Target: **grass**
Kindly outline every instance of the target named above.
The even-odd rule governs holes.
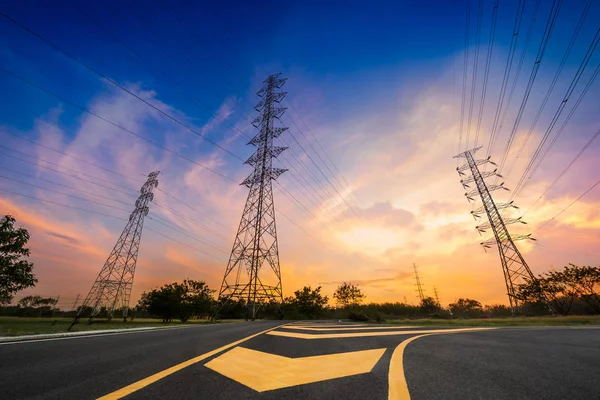
[[[14,317],[0,316],[0,337],[5,336],[17,336],[39,334],[64,333],[72,322],[72,318],[52,318],[20,317]],[[106,321],[99,321],[90,325],[88,324],[86,319],[81,320],[79,324],[75,325],[71,331],[76,332],[109,329],[125,329],[147,327],[154,327],[175,326],[205,324],[210,322],[207,320],[191,320],[184,324],[179,321],[175,321],[170,323],[163,323],[157,319],[144,319],[141,318],[123,323],[122,319],[114,319],[110,322]]]
[[[410,320],[406,319],[398,320],[387,320],[385,323],[399,325],[417,325],[440,326],[562,326],[585,325],[600,325],[600,315],[592,316],[551,316],[529,317],[510,317],[483,319],[418,319]]]

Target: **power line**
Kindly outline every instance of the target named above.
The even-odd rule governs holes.
[[[191,223],[201,228],[202,229],[206,230],[210,233],[223,239],[224,240],[228,240],[223,235],[204,226],[199,224],[190,218],[186,216],[178,211],[171,208],[160,203],[153,199],[153,203],[159,207],[164,209],[172,213],[181,218],[186,220]]]
[[[71,168],[49,161],[42,159],[24,152],[6,146],[0,145],[0,148],[14,152],[32,158],[50,165],[70,171],[80,174],[87,177],[93,178],[97,180],[102,182],[109,183],[115,186],[129,191],[135,193],[135,191],[129,187],[117,184],[111,181],[88,174],[75,169]]]
[[[481,28],[483,9],[483,0],[479,0],[478,14],[476,34],[475,52],[473,68],[473,76],[471,81],[472,85],[471,84],[470,100],[468,120],[467,126],[466,145],[467,149],[469,146],[469,140],[471,127],[473,106],[474,101],[478,70],[479,44],[480,40]]]
[[[5,130],[0,130],[1,132],[5,133],[22,140],[29,142],[33,144],[47,149],[71,158],[84,163],[114,174],[118,175],[124,178],[132,180],[138,183],[143,183],[143,181],[139,179],[131,177],[121,173],[91,162],[82,158],[77,157],[62,151],[43,144],[39,142],[16,134]],[[56,127],[67,132],[73,133],[73,132],[62,128],[56,125],[53,125],[43,120],[37,120],[51,127]]]
[[[564,66],[569,56],[585,20],[588,14],[590,8],[594,1],[595,0],[588,0],[588,1],[580,18],[566,50],[561,61],[550,86],[546,94],[526,136],[507,174],[505,175],[509,176],[517,160],[522,153],[539,119],[556,84]]]
[[[512,67],[512,63],[519,35],[525,1],[526,0],[519,0],[519,3],[513,28],[513,32],[511,37],[511,41],[506,64],[504,70],[503,78],[500,92],[491,131],[487,152],[487,157],[489,157],[493,148],[497,134],[497,128],[502,107],[510,74]],[[463,149],[459,148],[459,153]]]
[[[154,71],[152,74],[159,79],[176,86],[182,93],[186,89],[169,75],[159,69],[152,63],[133,48],[126,43],[115,34],[91,16],[83,11],[75,5],[72,5],[75,9],[99,27],[111,37],[132,53]],[[193,95],[190,97],[194,99],[194,103],[190,103],[195,105],[199,104],[210,113],[213,113],[212,117],[220,118],[223,123],[226,119],[215,113],[200,99],[196,96]],[[235,107],[232,107],[230,111],[234,111]],[[157,71],[162,78],[156,75]]]
[[[580,151],[569,163],[554,180],[536,200],[527,210],[524,215],[538,203],[551,189],[569,170],[575,163],[583,154],[589,147],[600,135],[600,128],[590,139],[584,146]]]
[[[328,153],[321,145],[316,137],[312,132],[300,114],[290,100],[286,98],[287,102],[299,118],[313,138],[318,145],[325,156],[329,161],[340,177],[344,183],[340,181],[335,173],[330,169],[328,165],[313,145],[304,134],[295,122],[293,122],[294,124],[300,131],[305,140],[309,145],[329,172],[334,178],[339,185],[343,188],[345,183],[346,189],[350,186],[335,164],[332,160]],[[348,193],[352,196],[352,190]]]
[[[53,184],[64,187],[70,189],[79,191],[88,194],[116,202],[126,205],[131,206],[131,204],[129,203],[105,196],[92,192],[86,191],[82,189],[73,187],[57,182],[32,175],[27,174],[8,168],[4,167],[0,167],[2,169],[31,178],[36,179]]]
[[[84,162],[88,164],[129,179],[135,180],[141,183],[144,182],[118,172],[96,164],[75,156],[71,154],[64,152],[42,144],[36,141],[16,135],[8,131],[0,130],[0,132],[4,132],[16,137],[27,141],[31,143],[59,153],[65,156]],[[190,221],[203,229],[207,230],[212,233],[222,237],[221,235],[216,232],[202,226],[196,223],[182,214],[178,213],[180,217],[184,217]],[[29,177],[32,177],[62,186],[73,189],[71,187],[55,182],[36,177],[29,175]],[[223,226],[220,222],[211,217],[193,208],[191,208],[195,211]],[[183,203],[183,201],[178,199],[174,196],[169,194],[159,188],[158,190],[172,198],[178,201]],[[116,200],[93,193],[80,190],[86,193],[92,194],[99,197],[103,197],[107,199],[119,202],[121,201]],[[158,205],[175,213],[176,211],[172,209],[168,209],[166,206]],[[20,172],[8,169],[13,172],[21,174],[26,176],[28,176]],[[97,183],[87,180],[83,180],[90,183],[96,184]],[[88,175],[96,179],[101,179],[94,176]],[[36,158],[37,160],[44,161],[43,159]],[[106,188],[110,188],[108,186],[100,185]],[[129,203],[120,202],[128,205]],[[79,173],[79,171],[73,170]]]
[[[542,60],[548,43],[551,36],[562,1],[563,0],[554,0],[542,39],[536,57],[527,85],[523,98],[516,117],[500,163],[497,169],[501,172],[504,166],[514,139],[517,130],[526,106]]]
[[[11,194],[35,200],[68,208],[99,215],[123,221],[128,221],[128,219],[96,211],[78,207],[49,200],[12,191],[0,188],[0,191]],[[159,232],[148,227],[144,228],[158,234],[168,239],[182,244],[192,248],[209,256],[216,259],[220,260],[220,259],[211,254],[204,251],[195,247],[184,243],[178,240],[163,234]]]
[[[600,63],[590,78],[584,89],[557,133],[554,137],[551,143],[537,165],[533,167],[541,152],[554,127],[572,94],[588,63],[600,40],[600,29],[598,29],[595,36],[586,53],[562,100],[532,157],[515,188],[511,197],[514,198],[524,185],[527,174],[531,171],[530,177],[537,169],[558,137],[563,132],[564,128],[579,105],[593,82],[600,71]]]
[[[85,201],[122,211],[129,212],[130,210],[125,209],[106,204],[92,200],[81,197],[52,189],[30,183],[16,179],[0,175],[0,178],[8,180],[22,184],[34,187],[52,192]]]
[[[69,100],[50,91],[33,82],[30,81],[12,72],[7,70],[0,66],[0,70],[15,78],[48,94],[74,107],[106,122],[155,146],[160,148],[185,160],[191,163],[209,171],[223,178],[232,182],[237,183],[237,181],[211,168],[201,164],[181,154],[147,138],[120,125],[88,109],[70,101]],[[159,191],[173,197],[167,193],[159,189]],[[197,209],[190,207],[195,211],[199,212]],[[182,204],[186,205],[183,201]]]
[[[167,239],[178,243],[185,246],[193,249],[206,255],[219,261],[223,261],[224,260],[220,258],[215,256],[214,255],[196,247],[188,244],[179,240],[164,234],[160,232],[149,227],[145,227],[145,229],[155,233]]]
[[[358,215],[354,209],[350,206],[344,197],[332,183],[329,179],[323,172],[320,167],[319,167],[311,156],[306,151],[302,145],[292,133],[291,135],[290,135],[299,146],[305,153],[313,164],[314,164],[318,171],[325,177],[326,181],[330,184],[341,199],[352,212],[358,217]]]
[[[529,44],[531,39],[539,11],[541,0],[537,0],[533,13],[533,15],[528,29],[520,59],[519,60],[515,75],[514,75],[509,95],[501,118],[497,122],[496,128],[496,133],[501,132],[509,110],[519,79],[522,68],[524,63],[525,57],[528,53]],[[490,148],[490,154],[493,149]]]
[[[0,71],[1,71],[29,85],[70,105],[103,121],[147,142],[161,149],[179,157],[191,163],[196,165],[232,182],[236,182],[235,180],[211,168],[197,162],[175,151],[149,139],[114,122],[94,112],[48,90],[35,83],[24,78],[0,66]]]
[[[182,28],[187,30],[189,35],[197,40],[199,40],[194,34],[191,30],[185,28],[184,24],[179,20],[175,14],[172,14],[176,21]],[[321,160],[325,166],[329,170],[332,175],[337,181],[337,178],[329,168],[327,164],[322,159],[318,152],[315,151],[313,146],[313,149],[317,155]],[[304,134],[294,121],[292,121],[301,134],[304,136]],[[245,136],[247,136],[240,130],[237,127],[233,126],[234,129],[238,130],[239,133]],[[329,182],[334,189],[339,193],[333,184],[329,180],[325,175],[324,176]],[[235,72],[229,67],[231,73],[235,76]],[[312,146],[312,143],[308,141],[305,136],[305,140]],[[292,153],[293,156],[299,161],[297,156]],[[247,120],[251,122],[246,116],[242,116]],[[304,148],[302,150],[308,155]],[[111,33],[111,36],[115,37],[115,35]],[[118,41],[122,42],[120,39],[116,38]],[[217,116],[219,117],[224,121],[223,117]],[[345,199],[340,195],[344,201],[345,203]],[[108,30],[105,27],[104,30]],[[341,184],[338,179],[338,183]],[[293,107],[291,103],[289,104]],[[318,181],[315,176],[316,181]],[[348,205],[349,209],[351,207]],[[301,162],[298,163],[302,164]],[[327,195],[331,196],[330,194]]]
[[[4,16],[8,20],[27,32],[36,37],[65,56],[81,65],[87,69],[113,85],[129,94],[167,118],[186,129],[197,135],[238,160],[243,161],[240,157],[233,153],[216,142],[208,138],[188,125],[144,99],[137,94],[123,86],[86,63],[80,60],[59,46],[24,25],[5,13],[0,11],[0,15]]]
[[[215,248],[223,252],[228,252],[226,249],[219,245],[206,239],[199,237],[195,233],[181,227],[180,227],[173,223],[165,219],[161,218],[157,216],[148,216],[148,218],[166,227],[192,239],[204,244]]]
[[[459,134],[459,142],[458,151],[461,152],[462,150],[462,138],[464,122],[464,113],[466,98],[467,85],[468,63],[469,44],[470,22],[470,0],[466,0],[466,9],[465,50],[463,68],[463,76],[462,95],[461,112]]]
[[[70,197],[92,203],[122,211],[129,212],[130,210],[117,207],[111,205],[63,192],[41,186],[35,184],[12,178],[6,176],[0,175],[0,178],[6,179],[11,181],[45,190]],[[78,191],[121,203],[126,205],[130,204],[121,201],[76,188],[40,178],[39,179],[41,180],[69,188],[69,189]],[[223,248],[206,239],[197,237],[194,233],[178,226],[176,227],[192,235],[186,235],[186,236],[212,246],[217,247],[225,251]],[[18,172],[1,166],[0,168],[26,176],[36,178],[36,177]],[[201,226],[199,224],[195,223],[197,226]],[[158,219],[157,222],[161,223]],[[154,218],[160,218],[159,216]]]
[[[600,185],[600,180],[599,180],[579,196],[573,201],[565,207],[562,209],[555,215],[550,219],[538,226],[536,230],[540,230],[541,228],[549,223],[559,216],[580,200],[590,192],[597,186]]]
[[[0,188],[0,191],[7,193],[32,199],[60,206],[78,210],[91,213],[96,214],[107,217],[122,220],[128,220],[125,218],[119,217],[92,210],[80,208],[75,206],[68,205],[44,199],[40,199],[40,198],[28,195],[7,190]]]
[[[490,39],[488,45],[486,60],[482,94],[481,97],[475,138],[474,147],[477,147],[485,102],[491,62],[491,58],[493,49],[496,26],[498,7],[499,0],[494,0],[493,10],[492,17],[492,23],[490,29]]]
[[[115,81],[109,78],[94,68],[80,60],[64,50],[60,47],[27,27],[5,13],[0,12],[0,14],[13,23],[32,35],[36,37],[51,47],[65,55],[67,57],[80,64],[89,70],[115,86],[128,93],[163,115],[208,141],[240,160],[242,159],[199,133],[169,114],[158,108],[121,85]],[[0,67],[1,70],[27,83],[32,84],[32,83],[3,68]],[[114,125],[123,128],[112,122],[93,113],[88,110],[78,106],[76,107],[90,113]],[[338,193],[342,199],[352,211],[354,211],[347,203],[344,197],[340,195],[327,176],[323,174],[329,183]],[[54,94],[46,90],[42,90],[49,94]],[[144,138],[130,131],[129,132],[139,137]],[[34,83],[37,88],[43,89]],[[315,161],[309,156],[313,163]],[[73,105],[75,103],[68,102]],[[307,152],[303,149],[305,153]]]
[[[9,154],[0,151],[0,154],[9,157],[19,160],[23,162],[28,163],[37,167],[49,170],[69,177],[77,179],[99,186],[131,196],[133,193],[128,192],[112,187],[104,185],[100,183],[91,181],[84,178],[78,177],[79,176],[69,174],[63,171],[57,170],[43,165],[39,165],[34,162]],[[43,160],[35,158],[36,160],[43,161]]]

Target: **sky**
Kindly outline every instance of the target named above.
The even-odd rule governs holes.
[[[418,302],[412,264],[417,264],[426,295],[432,296],[436,287],[442,305],[466,296],[487,303],[508,304],[498,251],[479,246],[492,232],[479,233],[471,213],[481,202],[468,203],[456,169],[460,162],[452,156],[479,145],[476,156],[500,163],[506,153],[500,177],[486,179],[514,189],[523,175],[524,183],[518,192],[493,191],[496,202],[514,201],[519,208],[506,211],[506,218],[523,216],[527,224],[509,225],[512,234],[531,234],[536,239],[516,242],[535,275],[569,264],[597,265],[600,242],[600,188],[592,186],[600,179],[600,143],[591,140],[600,127],[600,83],[597,78],[600,52],[593,47],[600,27],[600,3],[584,1],[525,1],[517,36],[513,35],[519,1],[499,1],[493,30],[493,0],[414,2],[238,2],[126,1],[48,3],[40,1],[2,2],[0,9],[0,213],[13,215],[31,233],[30,248],[38,285],[17,295],[60,296],[64,308],[79,295],[84,298],[125,225],[147,174],[161,170],[155,201],[145,222],[133,288],[132,305],[143,292],[185,278],[202,280],[218,290],[247,196],[247,187],[239,185],[252,169],[243,162],[255,149],[245,143],[256,133],[250,122],[256,117],[257,92],[266,76],[280,72],[286,77],[283,124],[290,128],[275,144],[290,147],[273,163],[288,170],[273,184],[283,286],[286,297],[305,285],[320,286],[329,297],[343,281],[360,285],[369,301]],[[524,174],[540,143],[546,154],[539,166]],[[542,46],[554,5],[559,6],[546,46]],[[590,144],[557,182],[553,183],[590,140]],[[495,139],[490,140],[498,104],[500,108]],[[504,102],[499,103],[508,66]]]

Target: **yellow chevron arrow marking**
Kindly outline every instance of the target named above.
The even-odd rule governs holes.
[[[342,333],[319,334],[299,333],[295,332],[279,331],[274,330],[267,333],[269,335],[311,340],[314,339],[350,338],[364,337],[387,336],[398,335],[436,333],[450,333],[472,331],[478,331],[496,329],[494,328],[461,328],[459,329],[441,329],[419,330],[408,330],[364,332]]]
[[[290,358],[239,347],[237,347],[209,362],[205,366],[256,391],[261,392],[338,378],[370,372],[377,362],[385,352],[385,348],[327,355],[296,358]]]

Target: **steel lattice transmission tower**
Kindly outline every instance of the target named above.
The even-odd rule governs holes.
[[[439,301],[439,296],[436,286],[434,286],[433,289],[435,297],[435,299],[438,305],[441,306],[440,299]]]
[[[416,264],[413,263],[413,265],[415,277],[416,282],[417,290],[420,300],[421,303],[423,303],[424,297],[424,292],[421,281]]]
[[[159,171],[149,173],[147,180],[140,190],[141,194],[136,201],[134,210],[131,214],[127,224],[97,277],[91,289],[79,310],[71,326],[77,323],[82,314],[89,312],[90,319],[102,311],[106,311],[107,317],[112,318],[115,310],[122,309],[124,321],[127,316],[143,226],[144,218],[149,212],[149,204],[153,199],[153,189],[158,186],[158,178]]]
[[[263,303],[273,300],[280,303],[283,298],[272,186],[272,182],[288,169],[272,168],[272,160],[288,148],[273,146],[273,140],[289,128],[275,125],[287,108],[277,106],[287,93],[279,90],[288,79],[274,73],[265,80],[262,87],[256,94],[262,99],[255,107],[260,115],[251,123],[260,131],[247,143],[256,147],[256,151],[244,163],[253,166],[255,170],[241,183],[249,188],[249,192],[219,293],[219,300],[225,303],[232,299],[243,299],[247,304],[252,320]]]
[[[484,178],[494,176],[501,177],[496,170],[485,172],[479,171],[479,166],[486,164],[497,165],[489,159],[491,158],[475,160],[473,156],[481,147],[465,151],[453,158],[465,158],[467,163],[456,168],[461,178],[466,176],[465,171],[470,171],[471,175],[460,180],[464,188],[470,188],[469,184],[474,183],[477,188],[465,193],[466,198],[470,201],[474,201],[475,196],[479,195],[484,205],[470,212],[476,220],[486,214],[489,221],[475,227],[481,234],[491,227],[494,237],[481,243],[485,250],[493,245],[497,245],[504,275],[508,297],[513,315],[518,312],[520,302],[516,295],[517,286],[527,280],[535,282],[535,278],[524,258],[516,246],[514,241],[526,239],[535,240],[530,234],[524,235],[511,235],[506,225],[516,223],[526,224],[519,218],[503,218],[500,212],[501,209],[517,208],[512,201],[508,203],[495,203],[490,192],[497,190],[508,190],[503,183],[487,185]]]

